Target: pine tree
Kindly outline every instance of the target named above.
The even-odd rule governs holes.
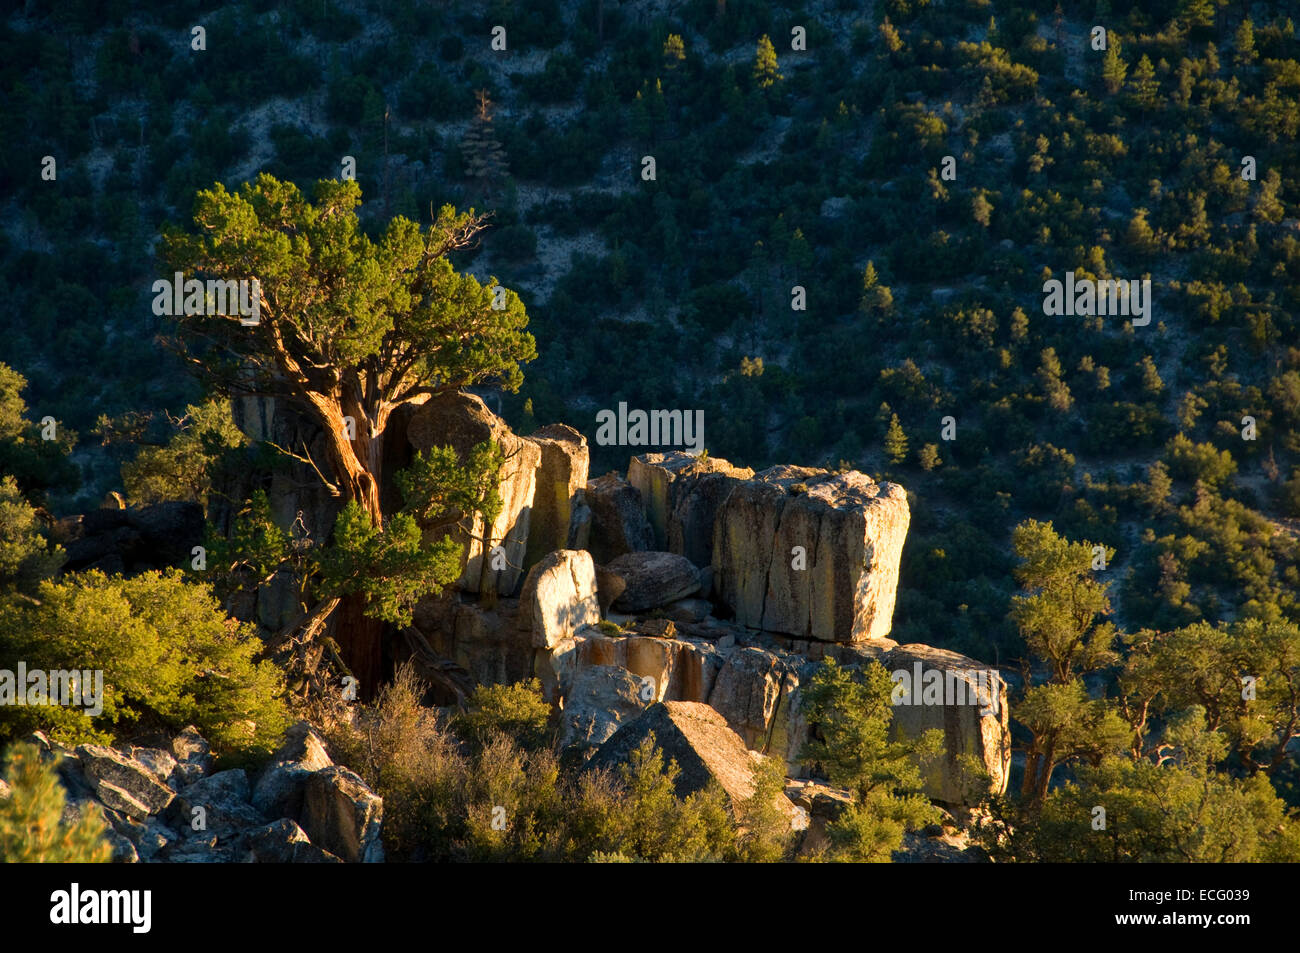
[[[1234,41],[1235,49],[1235,63],[1239,66],[1247,66],[1254,62],[1257,57],[1254,34],[1253,24],[1250,18],[1246,18],[1241,23],[1235,33]]]
[[[877,273],[873,262],[869,260],[863,274],[863,293],[860,299],[859,307],[863,313],[880,315],[888,313],[892,309],[893,303],[892,293],[890,288],[879,283]]]
[[[1117,93],[1123,85],[1127,72],[1127,66],[1120,57],[1118,41],[1112,38],[1103,63],[1103,79],[1108,93],[1113,94]]]
[[[775,49],[768,35],[764,34],[759,40],[757,46],[755,63],[752,75],[758,86],[764,89],[771,87],[778,80],[784,79],[778,70],[778,61]]]
[[[891,54],[902,50],[903,42],[895,27],[891,24],[887,15],[877,29],[882,43]],[[886,99],[885,102],[892,102],[892,99]]]
[[[10,789],[7,796],[0,797],[0,863],[106,863],[110,858],[112,850],[104,838],[105,829],[102,822],[89,812],[70,825],[62,819],[67,800],[57,774],[51,767],[41,763],[39,748],[30,744],[17,744],[7,754],[5,771]]]
[[[1154,253],[1157,249],[1156,237],[1152,228],[1147,219],[1147,210],[1143,208],[1137,208],[1134,213],[1126,232],[1126,242],[1130,247],[1140,258],[1144,258]]]
[[[1132,90],[1132,100],[1140,109],[1147,110],[1154,108],[1159,94],[1159,84],[1155,77],[1153,65],[1147,55],[1143,54],[1129,79]]]
[[[923,446],[918,455],[919,462],[923,470],[927,472],[931,471],[942,463],[938,446],[939,445],[931,443]]]
[[[489,189],[508,172],[508,163],[503,147],[496,138],[492,125],[493,117],[493,105],[485,89],[477,92],[476,114],[462,141],[461,146],[468,175],[483,182]]]
[[[685,49],[684,42],[681,36],[677,34],[670,34],[664,44],[663,53],[666,68],[670,70],[675,69],[679,62],[685,60]]]
[[[1260,221],[1276,224],[1281,221],[1285,213],[1285,209],[1278,197],[1281,183],[1277,169],[1270,168],[1260,186],[1259,193],[1253,211],[1254,217]]]
[[[901,463],[906,458],[908,450],[908,439],[900,423],[897,415],[893,413],[884,440],[884,447],[888,460],[896,465]]]
[[[924,768],[943,755],[943,734],[936,729],[927,730],[918,738],[900,741],[891,732],[893,682],[884,667],[874,662],[857,674],[826,658],[814,672],[804,691],[804,705],[810,722],[819,728],[800,753],[803,763],[819,765],[833,783],[851,790],[855,802],[827,826],[830,859],[857,862],[889,862],[892,852],[901,846],[904,832],[934,822],[935,810],[920,792]]]

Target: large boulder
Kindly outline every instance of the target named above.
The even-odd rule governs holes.
[[[643,510],[639,492],[618,474],[611,472],[588,483],[584,496],[591,513],[589,548],[596,562],[603,564],[625,553],[653,549],[654,537]]]
[[[579,668],[575,673],[561,713],[561,747],[591,748],[601,745],[623,724],[639,715],[646,705],[641,696],[641,680],[625,669],[617,666],[596,665]]]
[[[655,745],[662,753],[665,769],[671,760],[680,768],[674,785],[677,796],[683,798],[702,790],[712,781],[716,781],[734,805],[749,799],[754,793],[754,774],[761,757],[750,752],[740,737],[728,727],[726,719],[703,703],[669,701],[653,705],[637,718],[619,729],[584,766],[584,771],[604,769],[618,777],[618,767],[629,763],[632,754],[647,737],[653,736]],[[794,808],[783,794],[778,796],[783,811],[793,818]]]
[[[498,489],[502,502],[501,512],[491,526],[484,526],[481,515],[476,514],[469,530],[458,526],[450,534],[464,546],[465,562],[457,587],[468,592],[486,592],[510,595],[516,592],[523,576],[538,470],[543,456],[540,444],[515,435],[476,395],[459,392],[434,397],[412,412],[407,428],[407,437],[414,451],[427,451],[437,446],[452,446],[463,460],[476,445],[492,439],[503,449],[506,459],[498,475]],[[504,559],[494,559],[492,553],[495,547],[501,546]]]
[[[572,636],[581,627],[599,622],[602,618],[597,597],[597,576],[591,553],[579,550],[560,550],[546,555],[529,572],[520,595],[517,624],[521,630],[530,631],[533,647],[550,649]]]
[[[251,802],[254,808],[267,818],[297,818],[302,811],[307,781],[312,773],[332,765],[322,737],[307,721],[300,721],[288,729],[283,742],[259,776],[252,793]]]
[[[797,467],[772,467],[751,480],[738,483],[719,508],[714,528],[713,585],[715,594],[732,609],[739,624],[771,632],[833,642],[855,642],[885,637],[891,628],[900,557],[909,522],[906,492],[896,484],[878,484],[858,471],[832,475],[826,471]]]
[[[940,729],[944,735],[944,756],[924,774],[924,792],[931,798],[952,805],[971,804],[984,790],[998,795],[1006,791],[1009,776],[1011,749],[1006,684],[994,669],[958,653],[916,643],[900,645],[887,654],[885,665],[905,690],[894,704],[891,730],[901,737],[916,738],[929,729]],[[962,768],[961,759],[967,755],[973,756],[989,777],[985,786],[976,790]]]
[[[168,819],[184,832],[197,832],[215,836],[224,841],[242,830],[263,825],[268,820],[250,804],[251,790],[246,772],[242,769],[231,769],[213,774],[190,785],[181,792],[169,811]]]
[[[584,489],[588,478],[589,454],[586,439],[579,431],[562,424],[555,424],[538,430],[526,439],[538,445],[541,452],[524,565],[528,569],[554,550],[585,548],[586,540],[580,538],[582,526],[590,519],[584,501]]]
[[[209,744],[193,725],[187,727],[171,740],[170,752],[176,762],[176,766],[170,778],[170,786],[175,790],[179,790],[203,777],[211,771],[214,761]]]
[[[781,696],[784,671],[777,657],[772,653],[756,647],[735,649],[727,655],[708,698],[709,705],[721,715],[751,749],[762,751],[767,748],[769,727]]]
[[[308,780],[301,824],[313,844],[348,862],[371,862],[383,859],[380,838],[383,803],[354,772],[339,766],[332,766],[313,773]]]
[[[696,566],[683,556],[665,552],[631,552],[619,556],[606,565],[605,569],[622,577],[627,586],[611,606],[616,610],[631,613],[649,610],[667,605],[695,594],[700,588],[700,573]]]
[[[684,556],[697,565],[709,566],[712,556],[713,526],[718,508],[738,483],[754,476],[753,469],[734,467],[726,459],[695,456],[682,450],[666,453],[648,453],[633,457],[629,463],[628,482],[638,490],[653,534],[655,547]]]
[[[87,780],[94,784],[97,796],[106,803],[113,802],[112,807],[138,819],[159,813],[170,805],[174,797],[173,791],[146,766],[113,749],[95,745],[81,745],[75,751]]]

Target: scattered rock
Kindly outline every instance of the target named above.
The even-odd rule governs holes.
[[[333,763],[326,752],[323,739],[309,723],[301,720],[288,730],[284,741],[273,755],[272,760],[261,773],[253,790],[251,801],[253,807],[266,818],[298,818],[302,813],[306,784],[311,773],[329,767]]]
[[[339,766],[332,766],[313,773],[307,781],[301,823],[312,843],[348,862],[372,862],[383,856],[379,840],[383,803],[354,772]]]
[[[202,819],[202,826],[197,830],[215,835],[223,841],[244,828],[261,826],[268,820],[251,805],[249,780],[244,769],[231,769],[214,774],[186,787],[177,798],[177,803],[169,817],[182,831],[193,830],[196,817]],[[202,809],[196,816],[195,809]]]
[[[88,780],[94,783],[99,796],[104,799],[103,789],[107,786],[109,798],[130,806],[138,805],[146,816],[160,812],[171,804],[174,794],[167,786],[160,782],[151,770],[114,749],[93,745],[81,745],[75,751]],[[123,799],[120,794],[129,797],[129,801]]]
[[[199,766],[204,774],[211,770],[213,763],[210,746],[194,726],[188,726],[171,741],[171,753],[179,764],[191,764]]]
[[[700,585],[698,569],[685,557],[665,552],[634,552],[621,555],[610,562],[606,567],[609,572],[621,575],[626,583],[625,591],[613,602],[613,608],[623,612],[635,613],[667,605],[697,593]]]
[[[307,835],[294,820],[282,818],[245,833],[243,840],[244,855],[242,859],[246,862],[261,863],[341,863],[340,858],[312,844]]]

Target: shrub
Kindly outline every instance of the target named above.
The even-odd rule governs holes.
[[[262,644],[253,628],[228,618],[206,585],[187,582],[181,570],[148,572],[126,580],[92,571],[39,585],[36,601],[14,597],[0,604],[0,657],[25,661],[29,669],[62,670],[103,669],[102,713],[92,716],[78,708],[62,706],[3,706],[0,710],[0,737],[15,737],[40,728],[66,744],[110,740],[110,731],[161,727],[176,730],[193,723],[216,747],[238,752],[270,751],[289,722],[283,697],[283,676],[272,663],[253,661]]]
[[[109,861],[111,850],[104,837],[105,829],[103,822],[93,814],[84,814],[73,824],[62,819],[67,799],[55,769],[41,762],[39,750],[32,744],[17,744],[7,752],[5,774],[10,790],[7,797],[0,798],[0,863],[103,863]]]
[[[455,727],[459,734],[476,745],[483,746],[496,734],[504,735],[526,749],[536,749],[544,743],[546,725],[551,713],[551,706],[542,698],[540,682],[535,678],[515,685],[479,685],[469,700],[468,711],[456,720]]]

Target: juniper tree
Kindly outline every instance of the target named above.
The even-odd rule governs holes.
[[[679,63],[685,59],[685,48],[682,36],[670,33],[663,47],[663,56],[666,68],[673,71]]]
[[[1051,524],[1029,519],[1015,528],[1012,547],[1021,561],[1013,573],[1025,592],[1013,597],[1010,616],[1022,635],[1035,663],[1027,662],[1023,674],[1026,690],[1016,709],[1018,718],[1034,735],[1028,747],[1022,793],[1035,800],[1045,797],[1054,768],[1064,760],[1086,754],[1096,757],[1122,744],[1126,734],[1123,723],[1103,702],[1090,699],[1083,685],[1082,676],[1109,666],[1118,660],[1113,648],[1117,630],[1104,618],[1112,612],[1106,585],[1094,578],[1095,550],[1089,542],[1071,542],[1058,535]],[[1035,668],[1046,671],[1046,683],[1035,684]],[[1115,551],[1102,547],[1106,561],[1112,559]]]
[[[309,202],[296,186],[264,174],[232,193],[219,183],[196,195],[193,233],[170,228],[163,235],[162,255],[169,267],[186,275],[259,282],[260,323],[250,327],[222,314],[191,313],[177,316],[178,332],[170,342],[214,392],[222,396],[273,396],[286,399],[321,428],[327,460],[281,448],[312,466],[329,492],[344,502],[350,528],[388,528],[382,504],[385,435],[396,410],[466,386],[496,384],[513,393],[523,381],[519,363],[537,356],[523,304],[515,293],[456,271],[448,256],[475,243],[486,225],[486,216],[444,205],[427,229],[399,215],[374,239],[362,231],[356,210],[362,196],[356,181],[319,181]],[[382,629],[367,612],[367,594],[345,586],[317,603],[310,617],[318,621],[340,611],[339,639],[347,662],[368,692],[377,683]]]
[[[842,668],[827,658],[814,672],[803,694],[808,721],[817,728],[799,755],[802,763],[819,768],[832,783],[849,788],[856,802],[826,828],[834,859],[873,862],[887,861],[901,845],[903,832],[937,820],[937,814],[922,793],[922,769],[943,753],[943,733],[933,728],[914,741],[891,738],[893,682],[884,667],[874,661],[861,674]]]

